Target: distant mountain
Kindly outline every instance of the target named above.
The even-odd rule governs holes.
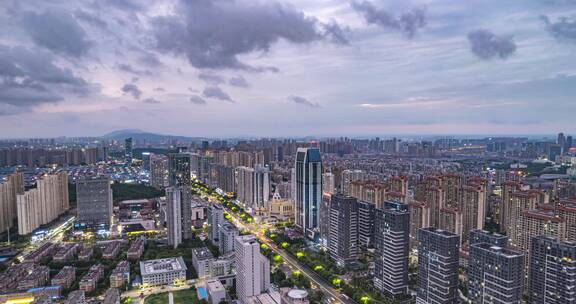
[[[133,129],[126,129],[122,130],[117,130],[101,136],[106,139],[122,140],[130,137],[136,140],[144,140],[155,141],[164,140],[169,138],[178,140],[189,141],[198,140],[199,138],[188,137],[184,136],[180,136],[166,135],[147,132],[141,130]]]

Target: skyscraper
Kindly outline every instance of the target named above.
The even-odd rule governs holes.
[[[189,153],[171,153],[169,156],[169,185],[172,187],[179,187],[181,191],[181,197],[182,231],[182,239],[187,240],[192,238],[192,219],[191,200],[192,196],[191,189],[191,158]]]
[[[22,172],[17,172],[7,176],[7,179],[4,183],[0,184],[0,234],[6,231],[10,228],[14,226],[15,220],[17,217],[17,194],[24,194],[24,181]]]
[[[242,303],[247,304],[247,297],[255,296],[267,291],[270,287],[270,263],[267,258],[260,253],[260,245],[254,235],[245,235],[236,237],[235,253],[236,265],[236,291],[238,298]]]
[[[165,155],[161,155],[151,154],[150,157],[150,185],[158,189],[161,189],[169,185],[168,181],[169,169],[168,163],[168,159]]]
[[[345,265],[358,259],[358,204],[356,198],[339,193],[331,196],[330,209],[330,224],[328,246],[331,257],[340,265]]]
[[[133,139],[131,138],[126,138],[125,140],[125,144],[124,149],[125,147],[124,155],[126,163],[127,162],[131,162],[133,158]]]
[[[394,297],[408,292],[408,257],[409,253],[410,213],[406,204],[397,202],[388,201],[384,203],[383,209],[376,209],[375,220],[375,243],[376,253],[374,283],[375,287]]]
[[[168,245],[172,246],[175,248],[182,243],[182,209],[181,211],[182,203],[182,189],[178,187],[166,187],[167,219],[168,241]]]
[[[319,149],[315,148],[298,148],[296,155],[294,180],[293,180],[295,191],[293,195],[295,202],[296,209],[295,216],[295,224],[302,229],[303,234],[309,238],[315,238],[319,232],[320,208],[322,197],[322,161]]]
[[[209,240],[213,242],[216,246],[219,242],[219,231],[220,227],[224,224],[224,212],[222,207],[213,203],[208,209],[207,219],[208,221],[208,236]]]
[[[432,303],[447,304],[458,304],[458,275],[459,259],[460,239],[458,235],[442,230],[437,229],[433,227],[419,229],[418,262],[417,295],[416,304]]]
[[[368,202],[358,201],[358,241],[361,246],[365,248],[370,247],[374,245],[375,227],[375,212],[376,208],[375,204]]]
[[[78,217],[77,222],[80,228],[88,227],[98,229],[109,229],[111,224],[113,207],[112,202],[113,193],[110,184],[110,178],[107,176],[97,176],[93,177],[87,177],[77,180],[76,184],[77,206]]]
[[[529,285],[529,291],[530,303],[543,304],[555,304],[574,303],[575,299],[576,281],[576,243],[572,242],[560,241],[553,237],[547,236],[537,236],[532,239],[531,246]]]
[[[484,230],[472,230],[469,234],[469,246],[476,244],[485,243],[491,244],[491,245],[504,248],[508,246],[508,237],[500,234],[494,233],[489,232]]]
[[[469,262],[467,270],[468,276],[468,297],[472,303],[478,304],[489,303],[522,303],[522,297],[524,285],[524,254],[488,243],[477,243],[470,246]]]

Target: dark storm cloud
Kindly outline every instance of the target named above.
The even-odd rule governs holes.
[[[200,105],[204,105],[206,104],[206,100],[201,97],[197,95],[194,95],[190,97],[190,102],[196,104]]]
[[[143,100],[142,101],[142,102],[150,104],[159,104],[160,102],[160,101],[154,98],[147,98]]]
[[[374,24],[386,29],[399,31],[409,38],[413,38],[419,30],[425,26],[427,22],[426,13],[423,9],[417,8],[414,9],[409,12],[396,16],[391,12],[378,8],[368,1],[352,1],[351,5],[353,9],[361,14],[368,24]]]
[[[556,38],[560,40],[563,40],[576,42],[576,19],[572,18],[564,17],[559,18],[556,22],[552,21],[546,16],[541,16],[542,19],[545,25],[547,31]]]
[[[470,32],[467,36],[470,43],[470,49],[475,55],[481,59],[486,60],[497,58],[502,59],[506,59],[515,53],[517,48],[512,36],[499,36],[487,30],[480,29]]]
[[[249,87],[249,85],[245,78],[243,76],[239,75],[237,76],[232,77],[228,80],[228,84],[232,86],[238,87],[245,88]]]
[[[86,33],[76,20],[68,12],[60,11],[47,11],[40,14],[32,12],[27,12],[22,15],[22,23],[23,27],[28,33],[36,44],[46,48],[56,53],[62,54],[74,57],[80,57],[86,54],[90,48],[92,44],[88,39]]]
[[[116,66],[119,70],[130,73],[135,75],[144,76],[151,76],[152,74],[152,72],[148,70],[140,70],[135,68],[131,65],[129,64],[121,63]]]
[[[192,66],[199,68],[208,68],[221,69],[226,68],[259,71],[267,70],[266,68],[250,66],[240,61],[237,56],[254,52],[267,52],[276,41],[283,39],[291,43],[304,44],[326,39],[338,42],[335,25],[329,26],[330,35],[325,35],[322,31],[322,24],[312,17],[308,17],[293,7],[271,2],[261,2],[255,3],[248,1],[226,0],[192,0],[180,3],[180,7],[176,11],[178,15],[157,17],[152,20],[153,30],[157,48],[162,51],[186,56]],[[340,43],[343,38],[339,37]]]
[[[216,86],[211,86],[204,88],[202,95],[207,98],[212,98],[225,101],[234,102],[230,96],[220,88]]]
[[[321,108],[321,106],[320,104],[316,102],[312,102],[303,97],[293,95],[288,97],[288,100],[293,103],[306,106],[312,108]]]
[[[217,75],[205,73],[200,73],[198,76],[199,79],[209,84],[214,85],[219,85],[225,82],[225,80],[221,77]]]
[[[70,92],[80,95],[84,95],[90,93],[90,85],[83,79],[74,75],[69,69],[60,68],[54,63],[55,59],[50,52],[20,47],[13,48],[0,45],[0,103],[9,104],[18,107],[28,107],[43,103],[60,101],[65,98],[59,94]]]
[[[121,89],[123,93],[129,94],[136,99],[139,99],[142,94],[142,92],[137,85],[136,85],[132,83],[128,83],[130,84],[125,84]]]

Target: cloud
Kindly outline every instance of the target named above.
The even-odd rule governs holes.
[[[497,58],[502,59],[506,59],[515,53],[517,48],[512,36],[499,36],[487,30],[480,29],[471,32],[467,35],[472,53],[481,59],[486,60]]]
[[[303,97],[293,95],[288,97],[288,100],[293,103],[306,106],[312,108],[319,108],[323,107],[318,103],[316,102],[312,102]]]
[[[153,89],[154,91],[159,92],[163,92],[167,91],[163,88],[161,87],[157,87]]]
[[[213,85],[219,85],[224,83],[225,81],[223,78],[217,75],[210,74],[204,73],[200,73],[198,76],[198,78],[206,83]]]
[[[391,109],[412,108],[416,107],[420,108],[424,108],[442,106],[450,105],[451,104],[455,104],[455,102],[451,100],[441,99],[435,99],[427,97],[412,97],[402,102],[388,103],[365,103],[357,105],[362,108],[375,109]]]
[[[72,71],[68,69],[62,68],[56,65],[54,56],[49,52],[36,49],[30,49],[23,47],[8,47],[0,45],[0,104],[8,104],[16,107],[29,108],[35,105],[60,101],[65,99],[63,95],[69,93],[80,95],[86,95],[92,92],[92,87],[83,79],[74,75]]]
[[[87,38],[86,33],[76,20],[69,13],[62,11],[47,11],[40,14],[32,12],[24,13],[22,19],[23,28],[28,32],[34,42],[38,45],[46,48],[56,53],[62,54],[74,57],[80,57],[86,55],[92,44]]]
[[[138,57],[137,61],[140,63],[149,67],[158,67],[162,66],[162,63],[156,54],[144,50],[142,55]]]
[[[233,102],[233,101],[229,95],[220,88],[216,86],[209,86],[205,88],[204,89],[202,95],[207,98],[211,98],[218,99],[220,100]]]
[[[153,34],[158,50],[186,56],[191,65],[198,68],[229,69],[240,69],[256,71],[275,71],[269,67],[256,67],[247,65],[239,60],[237,56],[257,52],[267,52],[275,42],[281,39],[291,43],[300,44],[306,44],[316,41],[324,40],[339,41],[335,37],[336,29],[335,25],[329,25],[330,35],[322,34],[322,25],[316,18],[310,17],[290,6],[282,5],[271,1],[261,2],[234,0],[191,0],[180,3],[175,15],[152,18]]]
[[[99,28],[106,28],[108,27],[108,23],[99,17],[84,10],[79,9],[74,12],[74,17],[79,20],[84,22],[92,26]]]
[[[206,104],[206,100],[201,97],[197,95],[194,95],[190,97],[190,102],[195,103],[193,104],[204,105]]]
[[[232,77],[228,80],[228,84],[232,86],[238,87],[245,88],[249,87],[249,85],[245,78],[243,76],[239,75],[237,76]]]
[[[369,1],[354,1],[350,3],[354,10],[360,13],[368,24],[374,24],[386,29],[398,31],[400,32],[409,38],[413,38],[419,30],[425,26],[427,22],[426,12],[420,8],[416,8],[399,16],[396,16],[392,13],[376,7]]]
[[[152,72],[148,70],[139,70],[131,66],[130,64],[121,63],[116,66],[119,70],[141,76],[151,76],[152,74]]]
[[[546,29],[551,35],[560,40],[571,41],[576,42],[576,19],[566,17],[562,17],[558,19],[558,20],[554,22],[550,20],[546,15],[541,17],[544,22]]]
[[[339,24],[335,22],[331,22],[333,23],[322,24],[323,33],[324,37],[336,44],[345,45],[349,45],[350,43],[348,37],[350,30],[348,27],[343,27]]]
[[[154,98],[147,98],[143,100],[142,101],[142,102],[150,104],[157,104],[161,103],[160,101]]]
[[[142,92],[137,85],[136,85],[132,83],[128,83],[130,84],[125,84],[121,89],[123,93],[129,94],[136,99],[139,99],[142,94]]]

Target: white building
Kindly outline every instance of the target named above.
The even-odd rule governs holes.
[[[215,245],[219,245],[219,233],[220,227],[224,222],[224,211],[222,207],[215,204],[212,204],[208,210],[208,216],[207,214],[208,222],[208,237],[211,242]]]
[[[216,279],[211,279],[213,280],[208,280],[206,283],[206,288],[208,295],[208,302],[211,304],[218,304],[226,299],[226,291],[223,285],[220,281]]]
[[[168,244],[175,248],[182,243],[182,212],[181,208],[182,192],[179,188],[171,187],[166,188],[167,202],[167,212],[166,216],[168,232]]]
[[[260,252],[260,245],[255,236],[250,235],[236,237],[236,244],[235,248],[237,277],[236,278],[236,290],[238,298],[242,303],[247,304],[249,297],[260,295],[268,290],[270,286],[270,262]]]
[[[153,260],[149,260],[140,262],[140,271],[142,278],[142,283],[145,285],[166,285],[175,283],[177,281],[186,281],[186,272],[187,268],[182,257],[172,257],[168,258]]]

